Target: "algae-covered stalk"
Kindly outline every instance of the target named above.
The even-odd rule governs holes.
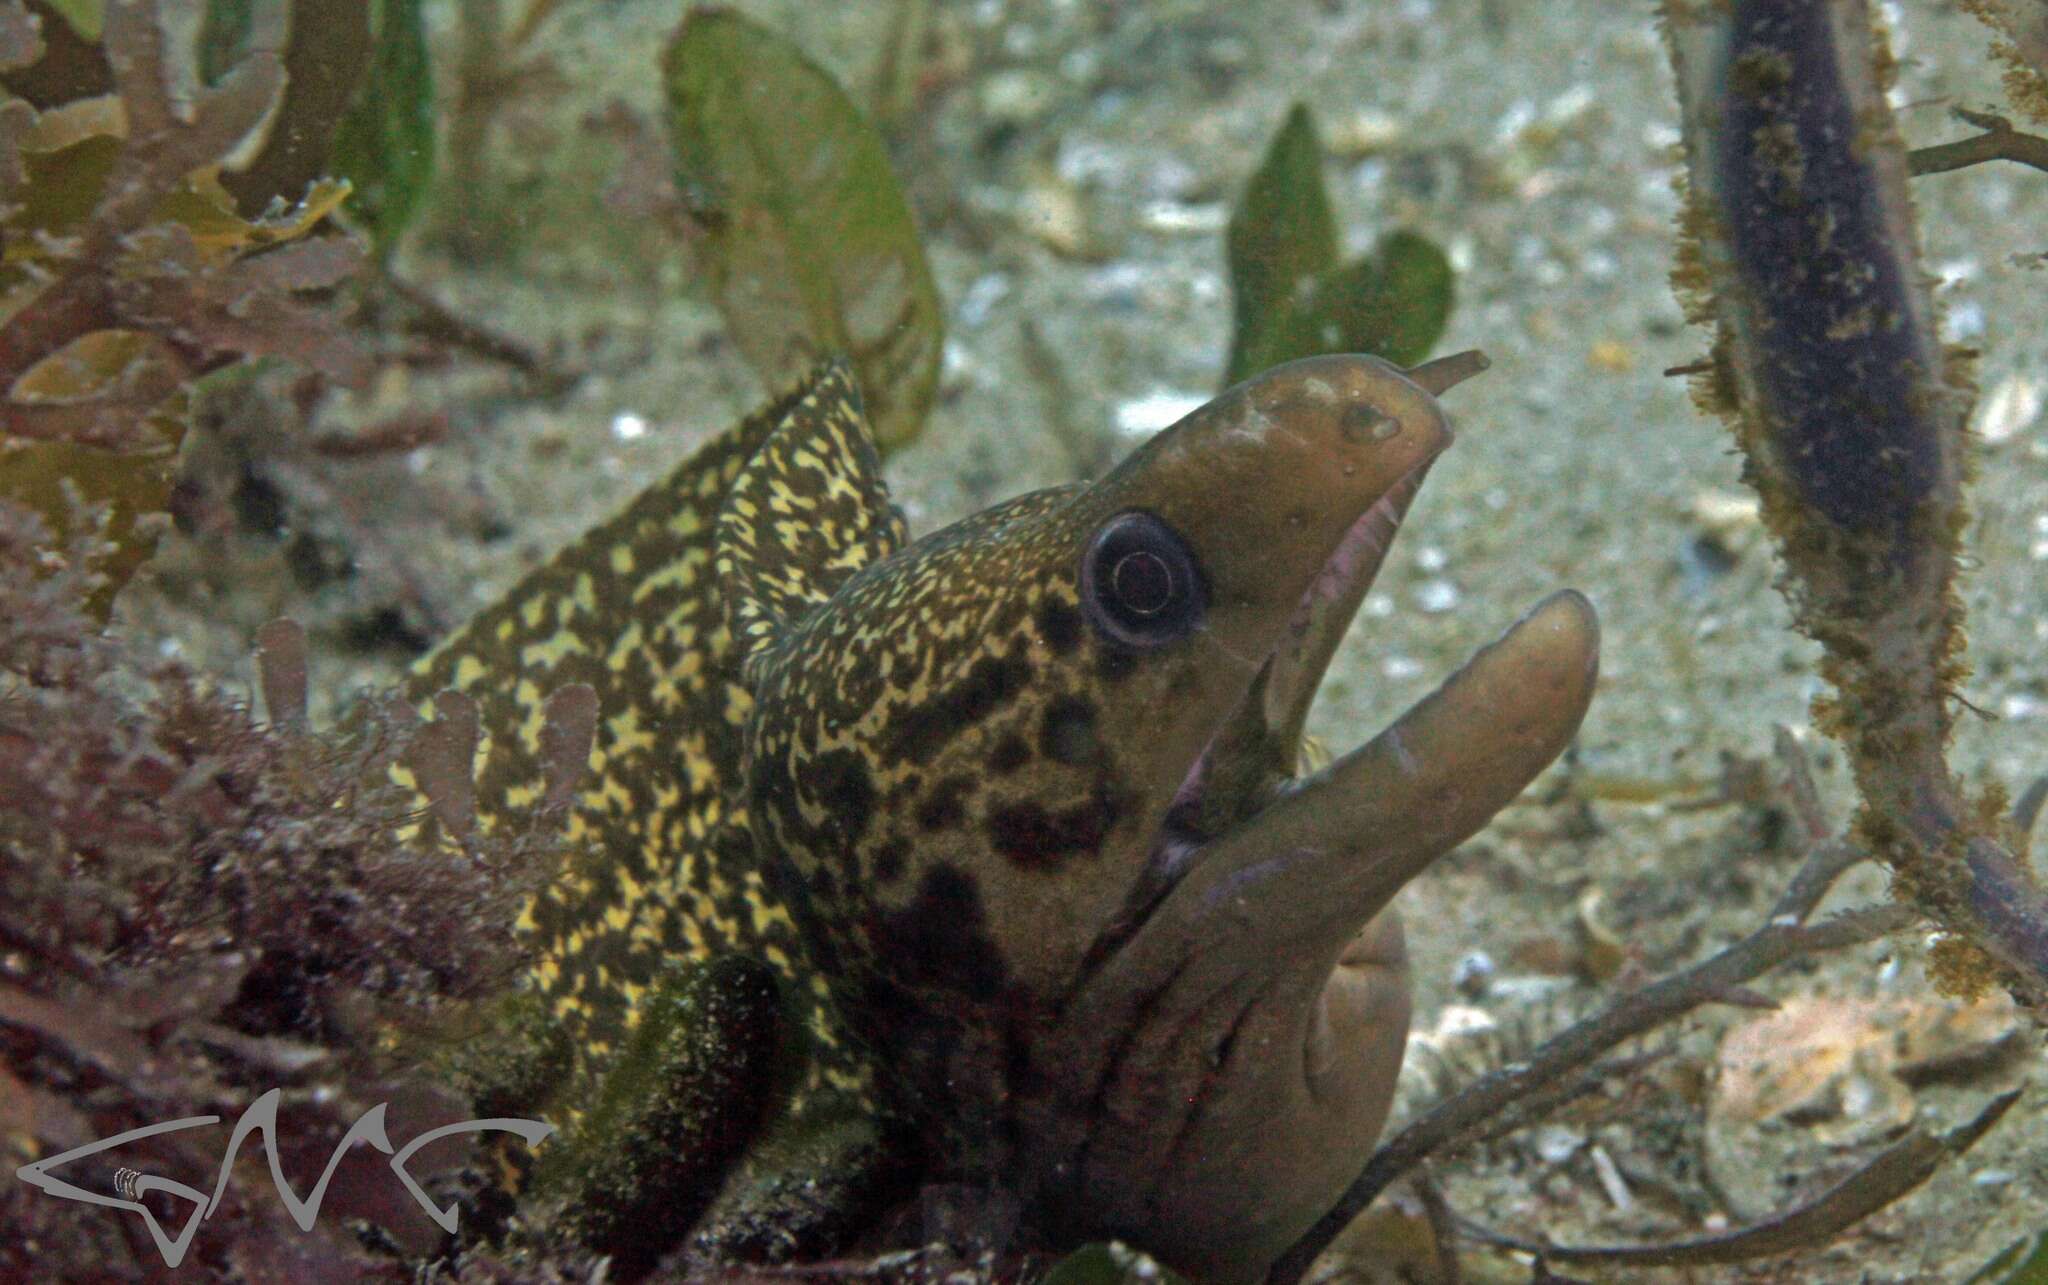
[[[1863,803],[1861,838],[1898,873],[1901,890],[1958,938],[1991,953],[2017,991],[2038,1005],[2048,996],[2048,899],[1964,803],[1946,764],[1951,702],[1962,673],[1961,606],[1954,589],[1957,543],[1962,525],[1963,427],[1971,393],[1960,355],[1941,348],[1905,189],[1908,162],[1883,96],[1889,59],[1861,0],[1757,0],[1708,6],[1668,0],[1665,11],[1684,112],[1691,201],[1677,282],[1695,320],[1717,326],[1714,360],[1698,386],[1702,402],[1731,421],[1791,574],[1786,585],[1800,627],[1825,647],[1824,671],[1836,692],[1819,710],[1820,722],[1846,745]]]

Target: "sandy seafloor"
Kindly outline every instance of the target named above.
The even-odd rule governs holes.
[[[1221,223],[1291,100],[1312,104],[1329,145],[1328,180],[1350,247],[1404,225],[1446,244],[1462,274],[1445,351],[1481,346],[1495,367],[1447,398],[1461,436],[1433,473],[1324,690],[1314,729],[1341,751],[1363,740],[1551,589],[1577,585],[1597,604],[1604,626],[1602,679],[1577,747],[1578,792],[1663,794],[1663,802],[1523,803],[1405,894],[1420,1032],[1490,1019],[1544,1031],[1612,990],[1545,974],[1571,958],[1579,902],[1599,891],[1598,919],[1655,974],[1754,928],[1792,861],[1759,845],[1755,812],[1671,807],[1713,784],[1722,754],[1764,755],[1776,723],[1805,727],[1816,650],[1790,632],[1767,541],[1743,508],[1730,440],[1663,371],[1704,351],[1671,297],[1675,109],[1668,64],[1645,5],[1596,0],[1336,0],[1271,3],[975,0],[938,6],[959,58],[900,148],[950,324],[941,397],[927,434],[887,471],[918,532],[1020,491],[1070,479],[1091,450],[1120,454],[1135,426],[1216,389],[1231,324]],[[392,680],[406,653],[348,643],[349,625],[388,608],[421,634],[455,623],[548,552],[625,500],[763,395],[669,238],[602,205],[618,152],[580,123],[614,98],[647,112],[658,104],[656,61],[679,4],[567,4],[536,46],[549,70],[502,110],[473,187],[444,192],[399,262],[458,308],[591,370],[571,395],[550,405],[488,366],[389,374],[372,396],[329,406],[329,422],[369,421],[407,408],[447,410],[449,439],[400,458],[319,466],[352,515],[343,527],[303,502],[286,516],[355,560],[357,575],[310,588],[288,573],[287,540],[177,537],[122,608],[128,628],[244,681],[255,626],[286,613],[314,627],[322,698]],[[1689,1235],[1759,1209],[1913,1115],[1938,1126],[1964,1118],[1999,1084],[2036,1079],[2004,1126],[1920,1190],[1818,1258],[1694,1272],[1695,1280],[1956,1281],[2023,1232],[2048,1225],[2048,1097],[2038,1047],[1967,1083],[1906,1090],[1887,1074],[1884,1029],[1937,1012],[1912,937],[1787,970],[1759,987],[1840,1025],[1839,1039],[1788,1058],[1783,1075],[1814,1074],[1821,1106],[1754,1127],[1730,1116],[1714,1064],[1723,1033],[1759,1014],[1719,1007],[1679,1026],[1658,1074],[1438,1170],[1453,1206],[1486,1225],[1583,1244]],[[1973,704],[1996,718],[1963,717],[1955,761],[2018,787],[2048,764],[2048,416],[2017,414],[2048,385],[2048,337],[2036,329],[2048,236],[2048,175],[1992,165],[1914,183],[1949,336],[1984,348],[1980,385],[2005,399],[1978,451],[1968,580]],[[1902,5],[1901,123],[1914,144],[1961,137],[1949,106],[2003,107],[1984,32],[1949,3]],[[789,34],[849,84],[867,84],[892,4],[761,0],[736,6]],[[1486,952],[1502,980],[1475,1000],[1452,986],[1461,959]],[[1526,1269],[1468,1250],[1468,1280],[1526,1280]],[[1027,356],[1027,319],[1065,372],[1062,393]],[[447,252],[449,227],[465,219],[478,234],[462,262]],[[1866,868],[1841,898],[1882,896],[1884,876]],[[1846,802],[1834,758],[1816,742],[1837,809]],[[1622,1198],[1601,1182],[1602,1155],[1622,1177]]]

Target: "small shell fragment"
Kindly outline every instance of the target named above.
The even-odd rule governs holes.
[[[1983,442],[1995,444],[2008,440],[2031,426],[2039,415],[2043,404],[2043,390],[2040,382],[2027,376],[2011,375],[2000,381],[1978,404],[1972,417],[1971,429]]]
[[[1536,1153],[1544,1162],[1555,1165],[1565,1162],[1586,1145],[1587,1139],[1583,1133],[1562,1124],[1550,1123],[1542,1126],[1535,1132],[1534,1143]]]
[[[1603,1190],[1610,1202],[1618,1211],[1626,1212],[1634,1206],[1633,1195],[1617,1165],[1604,1147],[1596,1143],[1590,1148],[1589,1153],[1597,1177]]]
[[[1714,533],[1725,535],[1740,529],[1757,526],[1760,518],[1760,503],[1755,494],[1710,489],[1696,492],[1688,506],[1691,515],[1699,525]]]

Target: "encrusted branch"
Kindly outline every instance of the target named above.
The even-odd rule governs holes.
[[[1907,156],[1910,172],[1917,176],[1951,171],[1994,160],[2008,160],[2048,172],[2048,139],[2018,131],[2006,117],[1957,108],[1954,115],[1984,132],[1972,138],[1914,149]]]
[[[1436,1249],[1436,1259],[1441,1285],[1463,1285],[1464,1276],[1457,1250],[1460,1222],[1432,1175],[1425,1167],[1417,1173],[1410,1185],[1430,1226]]]
[[[1708,1002],[1750,1002],[1746,983],[1784,961],[1897,932],[1924,913],[1992,953],[2017,996],[2048,1001],[2048,899],[1987,820],[1965,806],[1944,758],[1961,666],[1960,604],[1953,589],[1968,376],[1934,336],[1934,307],[1919,268],[1904,178],[1998,156],[2035,157],[2037,144],[1996,118],[1965,116],[1986,138],[1906,157],[1882,98],[1874,33],[1862,0],[1666,0],[1665,15],[1684,106],[1692,199],[1678,281],[1693,320],[1716,325],[1720,338],[1696,385],[1701,402],[1730,418],[1794,579],[1790,591],[1800,627],[1823,643],[1838,699],[1817,713],[1846,746],[1863,805],[1853,842],[1833,834],[1796,741],[1779,731],[1791,807],[1809,847],[1805,860],[1763,927],[1716,955],[1630,995],[1427,1111],[1380,1148],[1342,1199],[1272,1270],[1268,1285],[1294,1285],[1333,1238],[1382,1190],[1436,1152],[1464,1144],[1517,1104],[1574,1076],[1608,1050]],[[1988,1131],[2016,1099],[2007,1094],[1962,1128],[1941,1137],[1914,1130],[1842,1183],[1803,1206],[1735,1232],[1659,1246],[1564,1249],[1471,1228],[1472,1235],[1550,1260],[1636,1266],[1727,1263],[1814,1247],[1910,1190]],[[1911,902],[1807,921],[1841,873],[1870,855],[1892,864]],[[2030,791],[2015,815],[2031,822],[2043,792]]]
[[[1823,1245],[1853,1225],[1916,1189],[1947,1161],[1964,1153],[1991,1129],[2022,1095],[2019,1089],[1996,1096],[1974,1119],[1944,1134],[1932,1134],[1915,1127],[1839,1183],[1805,1204],[1727,1233],[1654,1245],[1626,1246],[1564,1246],[1505,1235],[1462,1219],[1459,1230],[1476,1240],[1562,1263],[1595,1263],[1612,1267],[1681,1267],[1730,1264],[1801,1251]]]
[[[1578,1070],[1591,1059],[1625,1041],[1646,1034],[1699,1007],[1717,1001],[1719,992],[1746,982],[1791,960],[1878,939],[1909,926],[1918,917],[1902,907],[1884,906],[1840,915],[1813,925],[1773,922],[1706,961],[1644,988],[1546,1042],[1530,1058],[1492,1072],[1413,1122],[1377,1151],[1357,1181],[1309,1237],[1276,1266],[1268,1285],[1293,1285],[1331,1239],[1387,1187],[1432,1154],[1462,1144],[1518,1100]]]
[[[2012,851],[1990,811],[1966,800],[1945,759],[1964,665],[1961,603],[1955,589],[1970,381],[1966,354],[1944,348],[1918,250],[1906,180],[1963,154],[1939,150],[1910,164],[1884,96],[1885,53],[1862,0],[1666,0],[1665,15],[1683,110],[1690,196],[1676,281],[1691,319],[1716,329],[1712,368],[1695,382],[1696,398],[1730,422],[1790,573],[1784,584],[1800,630],[1820,642],[1833,695],[1816,705],[1817,722],[1844,745],[1863,805],[1857,838],[1896,873],[1895,887],[1950,934],[1944,975],[1977,983],[1994,974],[2038,1016],[2048,1019],[2048,895]],[[2000,150],[2026,152],[2034,145],[1997,118],[1970,115]]]
[[[508,367],[529,379],[540,394],[551,397],[570,390],[582,377],[582,371],[564,366],[522,340],[456,312],[429,291],[386,270],[377,277],[391,296],[413,312],[405,327],[414,334]]]
[[[2048,776],[2042,776],[2031,782],[2015,802],[2012,809],[2013,823],[2018,834],[2024,838],[2031,834],[2048,798]]]

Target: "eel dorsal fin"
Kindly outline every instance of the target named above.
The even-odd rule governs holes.
[[[669,474],[525,577],[420,661],[408,676],[407,695],[425,709],[444,687],[472,696],[482,723],[476,810],[485,828],[522,816],[543,796],[545,777],[540,734],[545,697],[570,683],[588,683],[599,697],[595,741],[567,823],[569,858],[540,887],[521,922],[537,953],[529,980],[580,1050],[580,1063],[602,1063],[636,1021],[644,993],[664,962],[738,950],[765,959],[815,1004],[807,1023],[829,1045],[831,1020],[822,1006],[823,984],[806,962],[787,911],[764,881],[748,823],[739,773],[741,734],[750,710],[712,558],[718,515],[737,476],[774,432],[814,398],[815,376],[710,440]]]
[[[726,599],[728,620],[748,686],[755,686],[767,654],[804,618],[861,568],[887,557],[906,542],[905,518],[890,502],[873,436],[865,419],[853,373],[841,358],[818,366],[776,428],[735,479],[717,521],[717,569]]]

